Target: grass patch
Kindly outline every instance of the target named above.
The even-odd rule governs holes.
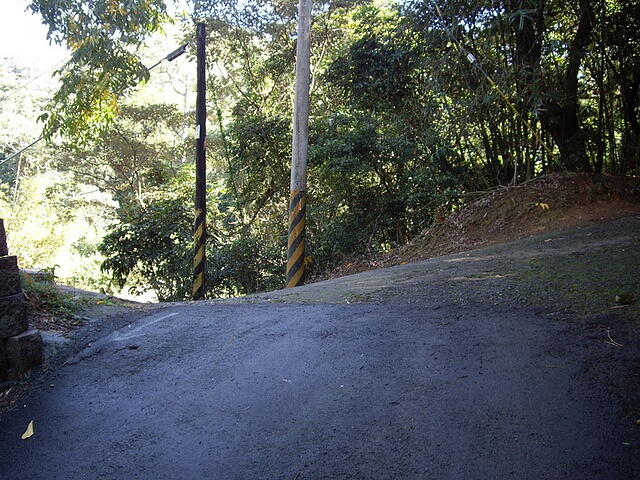
[[[44,278],[34,279],[28,274],[21,273],[21,278],[23,290],[29,306],[29,312],[31,315],[44,316],[51,318],[55,318],[56,322],[66,327],[79,326],[84,322],[77,316],[77,312],[84,306],[86,306],[88,300],[68,294],[62,293],[56,285],[54,277],[52,273]]]

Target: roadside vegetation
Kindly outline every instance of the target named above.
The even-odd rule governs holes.
[[[6,58],[0,69],[0,150],[7,156],[35,139],[43,127],[46,140],[0,165],[0,217],[5,219],[10,248],[23,268],[55,268],[60,282],[96,291],[153,294],[159,301],[187,300],[191,293],[193,242],[195,64],[191,45],[186,56],[148,68],[178,45],[194,41],[194,17],[207,22],[208,75],[207,202],[208,206],[207,297],[227,297],[279,288],[284,284],[296,22],[295,1],[187,1],[190,11],[168,24],[171,0],[136,0],[129,2],[97,1],[93,12],[80,1],[31,0],[31,8],[48,23],[52,39],[68,47],[72,56],[47,87],[30,88],[31,70]],[[314,2],[307,237],[308,277],[319,277],[357,260],[364,263],[424,240],[426,233],[486,194],[561,170],[630,178],[640,172],[640,6],[633,2],[446,1],[438,3],[417,1],[370,1]],[[619,206],[611,196],[596,194],[613,211]],[[530,202],[546,205],[552,200],[541,195]],[[43,112],[37,124],[32,112]]]

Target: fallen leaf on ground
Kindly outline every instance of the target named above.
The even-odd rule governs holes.
[[[30,421],[26,430],[22,436],[21,438],[24,440],[30,438],[34,433],[34,422],[32,421]]]

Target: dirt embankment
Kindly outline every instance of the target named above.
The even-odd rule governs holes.
[[[544,232],[581,226],[625,216],[640,215],[640,178],[632,177],[564,173],[544,176],[516,186],[500,188],[483,196],[464,209],[423,233],[412,244],[389,255],[383,264],[388,265],[400,260],[431,258],[437,256],[508,242]]]
[[[325,280],[376,268],[394,266],[504,243],[551,231],[583,226],[623,217],[640,215],[640,177],[599,175],[565,172],[542,176],[516,186],[500,187],[490,191],[475,194],[478,198],[462,209],[439,221],[417,237],[409,244],[377,258],[348,263],[328,274],[317,277],[315,281]]]

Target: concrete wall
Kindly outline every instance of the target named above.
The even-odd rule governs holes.
[[[4,222],[0,218],[0,382],[17,378],[36,366],[42,361],[43,351],[41,335],[38,331],[29,329],[27,313],[27,303],[22,288],[17,261],[17,257],[8,255]]]

